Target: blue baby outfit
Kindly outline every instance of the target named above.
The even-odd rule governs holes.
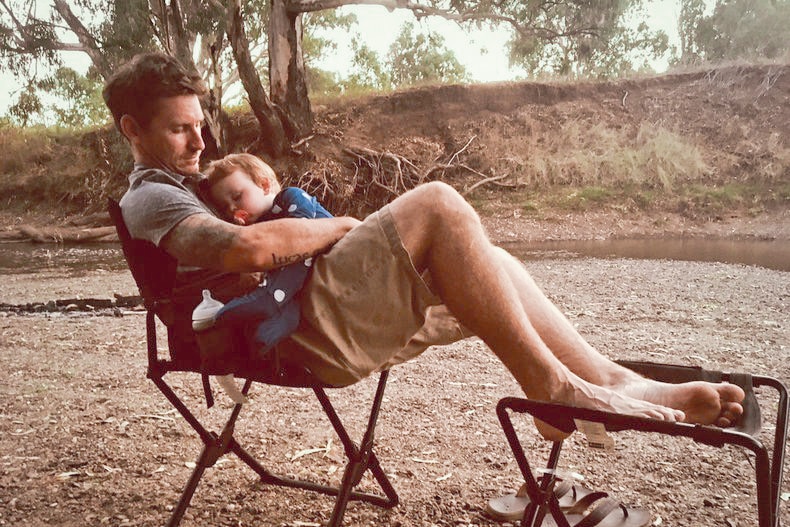
[[[216,323],[242,327],[252,348],[262,355],[269,351],[276,344],[296,330],[300,319],[300,307],[294,296],[301,290],[312,265],[312,257],[270,271],[258,288],[248,294],[231,300],[217,313]],[[331,214],[322,207],[316,198],[298,188],[288,187],[277,194],[271,211],[259,221],[264,221],[282,218],[332,218]]]

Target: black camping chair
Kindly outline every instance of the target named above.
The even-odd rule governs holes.
[[[508,397],[501,399],[497,406],[497,415],[524,478],[530,502],[523,515],[521,525],[531,527],[541,525],[546,514],[550,514],[559,527],[571,527],[560,509],[557,498],[553,490],[558,480],[553,477],[541,477],[539,484],[534,476],[513,425],[509,412],[526,413],[566,433],[575,431],[580,422],[600,423],[610,432],[629,430],[690,438],[699,443],[715,447],[730,445],[747,449],[754,453],[759,527],[777,527],[779,523],[780,490],[782,483],[785,448],[788,430],[788,396],[786,387],[775,378],[708,371],[700,368],[633,361],[618,361],[624,366],[650,378],[664,382],[679,383],[699,380],[713,382],[726,381],[740,386],[745,391],[744,414],[735,426],[726,428],[660,421],[525,399]],[[774,438],[770,457],[767,447],[757,437],[761,429],[761,412],[753,389],[767,386],[778,392]],[[557,471],[562,441],[554,443],[548,459],[549,476]]]
[[[232,453],[259,475],[261,483],[308,490],[337,497],[328,526],[341,526],[347,504],[352,500],[364,501],[383,508],[392,508],[398,504],[398,496],[380,465],[373,449],[375,427],[389,372],[384,370],[380,375],[366,429],[358,446],[352,441],[327,396],[325,386],[300,365],[278,360],[242,364],[234,374],[246,380],[241,391],[246,397],[253,381],[282,386],[312,388],[344,447],[348,461],[339,486],[335,487],[276,475],[269,471],[241,446],[234,436],[234,427],[243,404],[235,404],[221,432],[216,433],[206,429],[167,383],[165,376],[171,372],[196,372],[203,375],[204,385],[208,377],[201,370],[201,363],[196,343],[183,340],[168,326],[169,359],[160,357],[157,348],[157,318],[167,318],[166,313],[173,308],[185,308],[173,294],[177,263],[172,257],[148,241],[132,239],[124,223],[118,203],[111,199],[108,205],[110,215],[115,224],[127,262],[142,296],[147,313],[146,320],[148,363],[147,375],[202,439],[204,446],[193,471],[167,524],[172,527],[179,524],[206,468],[211,467],[223,455]],[[355,490],[367,470],[373,475],[384,495],[365,493]],[[192,307],[197,304],[198,300],[192,300]],[[210,389],[206,392],[208,401]]]

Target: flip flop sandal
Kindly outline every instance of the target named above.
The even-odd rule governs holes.
[[[531,502],[526,490],[526,484],[523,484],[515,494],[510,494],[491,499],[488,503],[485,510],[486,514],[495,521],[503,522],[520,520],[523,516],[525,509]],[[558,500],[561,510],[567,510],[575,506],[580,500],[595,492],[579,484],[573,484],[569,481],[558,479],[553,491]],[[543,476],[537,478],[539,483]]]
[[[573,527],[645,527],[651,524],[651,515],[647,510],[630,508],[609,497],[607,492],[591,492],[563,513],[569,524]],[[555,519],[547,513],[540,527],[558,527]],[[598,503],[591,509],[589,508],[596,502]]]

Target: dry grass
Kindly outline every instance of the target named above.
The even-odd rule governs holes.
[[[620,187],[630,184],[671,191],[679,182],[700,180],[710,171],[699,148],[674,132],[665,129],[641,125],[632,138],[627,131],[598,124],[591,126],[579,121],[572,121],[564,125],[540,147],[533,147],[529,158],[521,168],[519,179],[530,187],[539,188],[558,185]]]
[[[115,134],[106,129],[79,134],[44,128],[23,129],[0,128],[0,146],[4,153],[0,162],[0,199],[4,209],[11,211],[28,209],[33,207],[50,209],[58,213],[72,213],[77,211],[94,212],[105,208],[107,196],[118,196],[125,185],[125,178],[121,175],[131,167],[131,159],[127,148]]]

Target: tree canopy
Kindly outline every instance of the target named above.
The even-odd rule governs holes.
[[[355,16],[334,10],[339,7],[365,4],[410,11],[417,21],[441,16],[466,28],[507,28],[511,36],[507,51],[510,62],[533,76],[551,73],[575,76],[609,77],[650,67],[649,63],[672,47],[666,34],[644,23],[653,0],[111,0],[52,0],[48,9],[35,0],[0,0],[0,69],[16,76],[23,85],[8,113],[22,124],[45,110],[71,125],[95,124],[102,112],[97,89],[115,67],[140,51],[159,49],[171,54],[206,78],[212,91],[203,108],[219,154],[223,147],[223,104],[230,89],[245,96],[262,125],[263,148],[276,157],[289,151],[289,143],[311,132],[312,116],[308,93],[360,88],[385,90],[425,82],[468,82],[471,78],[442,36],[411,23],[405,25],[384,58],[378,55],[360,37],[371,30],[359,24]],[[730,59],[740,56],[775,58],[787,55],[790,38],[790,0],[716,0],[710,10],[708,0],[680,0],[682,7],[678,23],[681,40],[676,56],[678,61]],[[319,68],[320,58],[336,52],[335,35],[358,33],[352,45],[354,56],[350,70],[342,73],[324,72]],[[69,69],[68,53],[84,53],[92,64],[85,76]],[[49,92],[69,101],[70,107],[43,102],[41,92]]]
[[[790,54],[790,0],[719,0],[708,13],[704,0],[682,0],[682,7],[679,20],[679,29],[681,40],[679,62],[688,63],[738,59],[780,59]]]

